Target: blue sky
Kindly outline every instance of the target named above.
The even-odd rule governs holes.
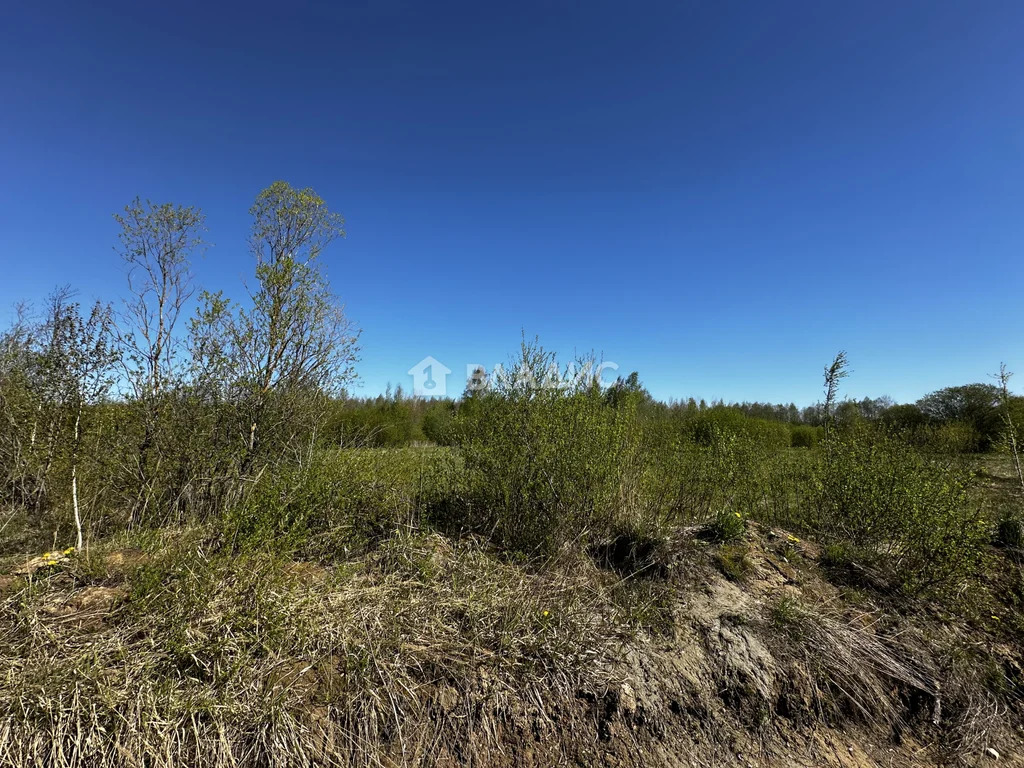
[[[324,256],[334,285],[363,331],[362,392],[372,395],[391,383],[411,384],[405,371],[429,353],[460,373],[466,364],[503,362],[525,332],[564,354],[593,350],[640,376],[656,396],[812,402],[820,396],[820,370],[841,347],[853,362],[846,393],[910,400],[941,386],[983,380],[1004,360],[1024,378],[1021,311],[1024,288],[1024,5],[1016,2],[915,2],[425,3],[383,2],[96,4],[57,2],[8,6],[0,38],[0,307],[71,282],[85,298],[119,299],[124,285],[112,215],[134,196],[197,205],[207,212],[211,249],[195,268],[201,285],[235,294],[253,266],[245,245],[249,206],[259,190],[278,178],[315,189],[347,218],[348,237]]]

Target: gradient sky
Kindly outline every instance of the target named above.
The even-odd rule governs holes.
[[[942,386],[984,380],[1003,360],[1019,373],[1016,390],[1024,389],[1024,45],[1024,4],[1017,2],[550,2],[486,3],[405,2],[89,3],[7,3],[0,26],[0,306],[42,297],[57,284],[72,283],[85,299],[117,300],[125,287],[112,215],[136,195],[202,207],[214,245],[195,268],[201,285],[235,294],[254,265],[245,248],[249,206],[259,190],[278,178],[315,189],[347,219],[348,237],[324,256],[335,288],[363,330],[362,394],[375,394],[391,382],[410,385],[406,370],[429,353],[460,373],[468,362],[503,362],[525,332],[564,354],[592,349],[640,376],[656,396],[812,402],[820,397],[821,369],[841,347],[852,360],[846,393],[911,400]]]

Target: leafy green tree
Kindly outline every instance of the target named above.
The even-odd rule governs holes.
[[[981,437],[980,449],[985,451],[997,440],[1003,423],[999,412],[1000,392],[999,387],[990,384],[976,383],[967,385],[945,388],[929,394],[919,400],[917,404],[923,413],[933,422],[961,422],[972,426]]]
[[[896,431],[903,432],[912,432],[927,423],[928,417],[916,404],[898,404],[887,409],[881,416],[881,421]]]
[[[651,401],[650,395],[640,382],[638,372],[634,371],[626,377],[620,377],[605,391],[605,402],[612,407],[619,407],[629,401],[636,403]]]
[[[240,407],[246,416],[244,465],[249,466],[266,432],[284,433],[286,439],[295,436],[295,422],[302,408],[328,395],[339,393],[354,377],[354,364],[357,358],[359,332],[345,315],[344,308],[332,291],[318,259],[326,246],[344,234],[342,216],[329,210],[322,199],[311,189],[298,190],[279,180],[260,193],[250,211],[253,221],[249,244],[256,263],[256,285],[249,293],[249,306],[235,306],[221,294],[203,293],[203,305],[193,325],[193,346],[199,367],[218,378],[223,392]]]

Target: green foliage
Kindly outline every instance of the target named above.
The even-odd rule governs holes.
[[[345,315],[344,308],[332,291],[318,259],[325,246],[344,234],[341,215],[330,212],[322,200],[310,189],[297,190],[283,182],[276,182],[261,193],[250,211],[253,220],[249,247],[256,261],[256,288],[250,292],[248,303],[235,306],[220,293],[203,292],[201,306],[192,324],[192,344],[197,372],[238,408],[244,440],[243,469],[250,469],[258,455],[296,447],[305,430],[294,430],[295,422],[309,420],[320,423],[326,395],[336,394],[353,379],[359,332]]]
[[[414,525],[419,495],[438,495],[436,465],[444,459],[444,449],[344,449],[320,451],[301,465],[285,465],[264,474],[250,491],[244,501],[226,514],[221,527],[223,537],[234,548],[298,552],[320,559],[334,559],[365,548],[403,525]]]
[[[690,442],[685,425],[679,437],[647,444],[644,455],[648,468],[645,486],[655,507],[663,510],[668,519],[679,522],[706,522],[722,515],[735,515],[772,520],[785,518],[794,502],[794,489],[800,485],[805,465],[786,449],[760,440],[748,433],[724,432],[713,424],[704,444]]]
[[[721,543],[733,542],[743,538],[746,532],[746,519],[738,512],[722,512],[710,523],[705,528],[705,534],[708,539]]]
[[[976,383],[967,385],[945,388],[932,393],[919,400],[917,405],[927,418],[934,423],[958,422],[970,425],[979,436],[977,450],[987,450],[995,443],[1001,430],[1001,420],[998,406],[1000,399],[999,387],[989,384]]]
[[[400,392],[394,397],[383,396],[367,401],[345,399],[332,402],[328,407],[321,438],[324,444],[339,447],[396,447],[405,446],[418,439],[423,439],[420,410],[416,401],[403,399]]]
[[[550,554],[570,540],[589,540],[609,535],[615,526],[635,523],[632,495],[637,480],[639,443],[635,407],[626,396],[613,407],[607,407],[601,390],[582,379],[566,388],[554,386],[560,375],[553,356],[535,344],[524,343],[521,358],[510,367],[513,372],[493,382],[491,390],[477,393],[460,408],[456,422],[465,464],[465,492],[460,500],[459,523],[467,529],[485,533],[507,548],[530,556]],[[456,520],[449,514],[445,524],[452,525]]]
[[[881,416],[881,422],[891,430],[895,432],[910,433],[928,423],[928,417],[917,404],[899,404],[887,409]]]
[[[790,425],[790,432],[791,446],[795,448],[815,448],[820,442],[824,431],[819,427],[815,427],[807,425]]]
[[[918,431],[917,441],[922,449],[936,453],[953,455],[978,452],[986,441],[983,435],[970,423],[953,421],[923,428]]]
[[[455,421],[456,411],[455,404],[450,401],[431,401],[424,410],[421,429],[426,439],[440,445],[453,445],[457,440],[457,434],[455,430]]]
[[[789,427],[783,423],[748,417],[739,409],[725,406],[719,406],[707,410],[687,421],[686,429],[687,434],[694,443],[704,446],[712,445],[721,435],[735,436],[756,442],[766,448],[780,448],[789,447],[791,442]]]
[[[956,585],[974,571],[980,561],[988,534],[988,525],[969,496],[970,475],[956,465],[942,464],[910,448],[906,443],[883,433],[861,429],[833,435],[824,448],[822,460],[814,469],[809,514],[804,526],[823,541],[848,545],[873,560],[881,558],[899,584],[910,591],[937,590]]]

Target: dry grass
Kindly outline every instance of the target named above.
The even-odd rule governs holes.
[[[898,698],[899,689],[915,691],[934,697],[937,688],[930,675],[899,651],[896,639],[876,630],[879,616],[866,612],[852,617],[842,615],[837,605],[810,606],[792,598],[783,598],[771,608],[771,624],[789,640],[783,652],[799,655],[811,672],[812,699],[820,715],[837,722],[853,717],[868,723],[892,725],[900,719],[903,707]]]
[[[853,612],[808,560],[799,571],[764,567],[766,543],[754,526],[742,546],[751,556],[741,585],[729,580],[713,565],[721,547],[707,547],[689,530],[663,568],[623,575],[599,568],[577,546],[544,565],[508,560],[480,541],[398,532],[369,554],[326,566],[254,550],[234,557],[212,547],[207,531],[166,531],[119,541],[0,584],[0,766],[199,766],[487,766],[589,764],[607,748],[623,764],[658,739],[670,745],[695,726],[708,732],[753,733],[770,743],[773,728],[862,725],[879,740],[907,728],[957,756],[1007,742],[1006,724],[1017,721],[980,650],[955,669],[939,662],[953,641],[943,637],[924,644],[920,627],[902,636],[892,627],[909,626],[879,611]],[[716,627],[705,646],[680,621]],[[632,704],[611,706],[628,679]],[[744,617],[722,630],[725,615]],[[686,612],[703,599],[708,611]]]
[[[138,559],[111,603],[85,617],[76,598],[83,584],[65,570],[26,582],[4,599],[0,633],[0,664],[5,669],[0,702],[0,764],[64,766],[391,765],[433,764],[457,743],[466,757],[493,749],[517,717],[547,718],[544,701],[572,699],[578,691],[598,683],[601,667],[621,638],[612,605],[583,561],[555,563],[544,569],[528,570],[501,562],[473,543],[454,544],[438,536],[402,536],[373,555],[335,570],[261,557],[221,558],[192,547]],[[78,577],[113,580],[94,564],[80,567]]]

